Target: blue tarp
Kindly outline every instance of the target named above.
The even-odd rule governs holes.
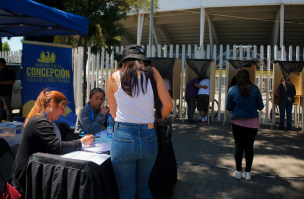
[[[62,35],[84,35],[88,34],[88,19],[84,17],[65,12],[42,4],[36,2],[31,0],[0,0],[0,37],[28,36],[39,36]]]

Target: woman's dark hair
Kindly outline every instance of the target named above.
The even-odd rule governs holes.
[[[237,85],[239,89],[242,96],[249,96],[252,86],[254,86],[250,79],[249,71],[244,67],[237,69],[237,76],[236,74],[237,81]]]
[[[5,63],[6,65],[6,62],[4,58],[0,58],[0,63],[4,65]]]
[[[92,97],[95,93],[100,92],[104,94],[105,97],[105,91],[103,89],[99,88],[95,88],[90,91],[89,98],[93,98]]]
[[[236,76],[234,76],[231,81],[230,84],[231,87],[237,85],[237,81]]]
[[[148,78],[148,76],[146,68],[147,63],[145,63],[141,60],[135,59],[128,59],[122,63],[122,66],[120,70],[121,76],[120,74],[121,80],[121,86],[124,91],[131,97],[138,96],[140,87],[140,85],[144,85],[146,86],[141,86],[141,89],[144,95],[147,90]],[[144,79],[143,75],[140,75],[140,83],[139,85],[138,76],[138,71],[145,76],[145,85],[144,83]]]

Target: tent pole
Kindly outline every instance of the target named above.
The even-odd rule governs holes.
[[[86,71],[87,55],[87,35],[85,35],[84,46],[83,62],[83,75],[84,73],[83,78],[83,108],[86,104],[86,93],[85,89],[86,81]]]

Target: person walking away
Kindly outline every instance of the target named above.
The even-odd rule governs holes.
[[[13,84],[15,83],[16,75],[13,69],[12,68],[7,66],[6,63],[5,59],[1,58],[0,59],[0,69],[2,73],[1,72],[0,81],[0,122],[2,122],[3,116],[3,109],[4,105],[6,107],[6,111],[7,121],[13,122],[12,110],[11,106],[12,94]]]
[[[253,85],[250,79],[249,71],[243,67],[238,69],[236,79],[237,77],[237,84],[229,89],[227,96],[226,106],[226,110],[232,111],[231,115],[231,119],[232,131],[235,143],[235,159],[236,165],[235,178],[239,180],[243,177],[246,180],[251,180],[251,171],[254,153],[253,151],[253,147],[255,139],[259,126],[259,121],[258,114],[257,110],[262,110],[264,106],[262,100],[261,94],[257,86]],[[245,172],[242,173],[242,165],[243,151],[245,151],[246,165]]]
[[[208,107],[209,103],[210,85],[210,80],[208,76],[207,75],[204,79],[199,82],[200,87],[198,91],[197,102],[197,108],[200,113],[201,117],[201,124],[206,124],[208,120]]]
[[[148,186],[149,179],[151,171],[155,162],[158,151],[158,146],[157,137],[155,129],[154,106],[154,96],[152,86],[147,71],[147,67],[145,63],[150,64],[150,60],[147,60],[144,49],[136,45],[129,45],[124,49],[122,62],[119,64],[120,68],[111,74],[108,79],[107,88],[108,101],[111,114],[115,120],[114,129],[110,151],[111,160],[113,167],[118,187],[120,198],[135,199],[136,196],[139,199],[151,199],[153,198]],[[162,118],[166,118],[172,109],[173,103],[165,83],[157,70],[152,67],[160,100],[163,105],[161,109]]]
[[[287,123],[287,129],[290,130],[292,126],[292,107],[294,100],[294,95],[296,95],[296,91],[295,87],[293,83],[292,84],[289,77],[285,79],[283,78],[282,77],[281,83],[278,88],[277,93],[278,94],[280,95],[279,105],[280,115],[280,119],[279,128],[283,130],[284,129],[285,117],[285,111],[286,109]]]
[[[193,78],[193,79],[189,81],[186,87],[186,101],[188,106],[188,110],[187,114],[188,118],[188,123],[195,123],[194,118],[193,120],[196,107],[196,103],[198,90],[199,88],[203,88],[205,86],[202,86],[198,83],[200,82],[199,78]]]

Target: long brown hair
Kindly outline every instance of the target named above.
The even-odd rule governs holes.
[[[239,89],[242,96],[249,96],[252,86],[254,86],[250,79],[250,75],[248,70],[244,67],[237,69],[237,76],[236,74],[237,81],[237,85]]]
[[[143,84],[144,80],[143,75],[140,75],[140,83],[143,94],[147,91],[148,76],[145,64],[142,60],[133,59],[129,59],[122,63],[122,66],[120,70],[121,74],[121,85],[123,90],[131,97],[138,96],[139,92],[139,90],[138,71],[145,76],[145,84]],[[145,85],[145,89],[144,87],[143,85]]]
[[[42,111],[46,110],[45,109],[49,104],[52,99],[54,100],[55,106],[65,105],[67,104],[67,100],[65,96],[61,93],[57,91],[47,91],[45,90],[41,92],[37,98],[37,99],[34,104],[34,105],[29,113],[26,118],[24,126],[25,126],[30,118],[36,115],[43,115]]]

